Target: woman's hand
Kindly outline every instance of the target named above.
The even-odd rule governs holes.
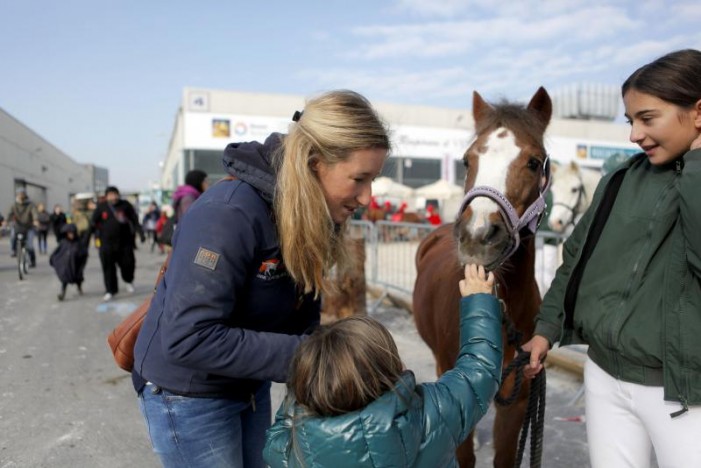
[[[467,264],[464,269],[465,277],[464,279],[460,280],[459,285],[460,292],[463,297],[473,294],[482,293],[492,293],[494,282],[494,276],[492,272],[486,273],[484,267],[481,265]]]
[[[547,338],[540,335],[534,335],[529,341],[522,346],[523,351],[531,352],[529,365],[524,368],[524,376],[532,380],[543,368],[542,362],[545,358],[550,348],[550,344]]]

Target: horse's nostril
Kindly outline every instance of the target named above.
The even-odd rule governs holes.
[[[484,227],[479,229],[478,234],[479,239],[481,244],[485,245],[493,242],[497,236],[500,230],[498,225],[491,224],[491,225]]]

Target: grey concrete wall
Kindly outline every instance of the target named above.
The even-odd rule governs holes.
[[[15,198],[15,188],[18,183],[26,184],[30,198],[34,201],[46,203],[48,212],[54,204],[61,203],[67,210],[71,194],[93,191],[92,170],[84,165],[75,161],[56,147],[2,109],[0,109],[0,211],[4,216]]]

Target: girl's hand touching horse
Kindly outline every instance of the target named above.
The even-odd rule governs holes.
[[[464,270],[465,278],[459,281],[459,288],[462,296],[465,297],[472,294],[483,293],[492,293],[494,282],[494,275],[492,272],[486,273],[484,268],[482,265],[466,264]]]

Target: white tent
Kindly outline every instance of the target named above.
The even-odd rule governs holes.
[[[415,196],[428,199],[445,200],[462,197],[464,193],[464,189],[459,186],[442,179],[441,179],[433,183],[417,188],[414,192]]]
[[[379,177],[374,181],[372,183],[372,195],[376,197],[384,198],[388,197],[403,198],[413,197],[414,191],[412,188],[396,182],[387,177]]]

